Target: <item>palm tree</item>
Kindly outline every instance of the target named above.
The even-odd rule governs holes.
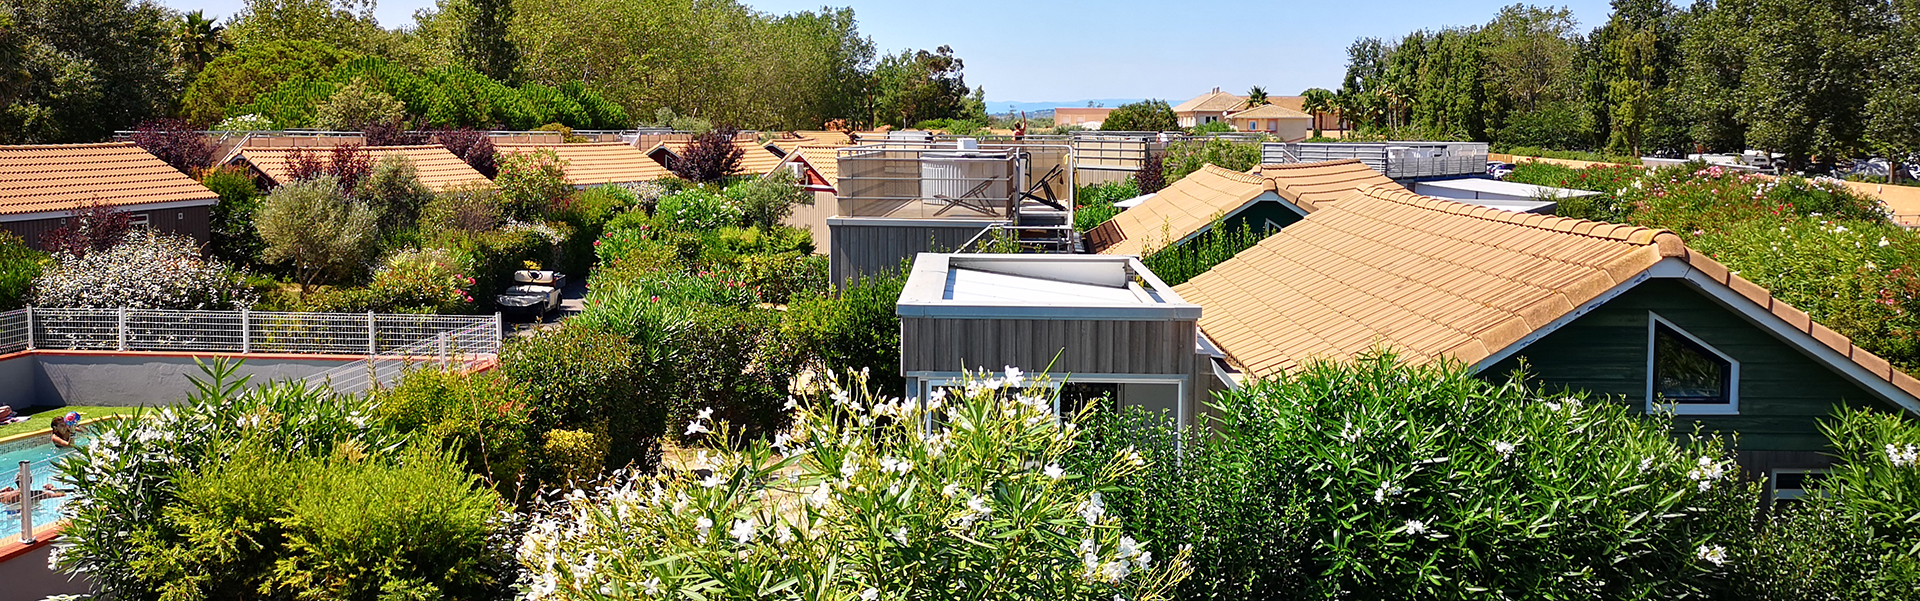
[[[176,23],[173,42],[177,62],[190,73],[196,74],[221,53],[234,47],[224,36],[224,26],[216,25],[217,19],[211,19],[204,16],[203,11],[196,10],[182,15]]]
[[[1311,88],[1303,91],[1303,109],[1312,117],[1313,137],[1321,137],[1320,117],[1324,114],[1334,111],[1335,96],[1333,92],[1322,88]]]
[[[1246,108],[1252,108],[1264,105],[1269,104],[1268,95],[1266,91],[1260,86],[1255,86],[1250,89],[1246,103]]]

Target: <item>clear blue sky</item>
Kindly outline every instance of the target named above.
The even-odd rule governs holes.
[[[985,87],[990,101],[1066,101],[1101,98],[1166,98],[1176,103],[1216,87],[1240,93],[1257,84],[1277,95],[1291,95],[1309,87],[1336,88],[1344,71],[1345,49],[1358,36],[1396,37],[1416,29],[1485,23],[1502,6],[1515,0],[1345,0],[969,0],[961,2],[929,2],[925,0],[845,0],[831,4],[853,6],[861,30],[885,51],[950,45],[965,62],[967,83]],[[381,0],[375,14],[387,28],[411,24],[414,10],[434,5],[433,0]],[[1577,0],[1539,3],[1571,7],[1583,30],[1598,26],[1608,14],[1607,0]],[[240,8],[242,0],[158,0],[179,10],[203,9],[222,18]],[[742,0],[761,11],[781,14],[830,4],[822,0]]]

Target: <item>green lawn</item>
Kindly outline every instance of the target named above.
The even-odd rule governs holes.
[[[137,407],[70,406],[39,407],[15,408],[20,415],[28,415],[30,419],[22,423],[0,426],[0,439],[31,432],[44,432],[48,430],[49,421],[52,417],[62,415],[70,411],[77,411],[82,414],[83,420],[121,414],[130,414],[141,409]]]

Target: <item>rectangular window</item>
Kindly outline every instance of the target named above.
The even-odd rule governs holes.
[[[1650,410],[1655,406],[1670,406],[1676,414],[1737,414],[1738,362],[1656,314],[1649,313],[1648,397]]]
[[[1787,503],[1797,503],[1810,495],[1821,494],[1816,490],[1827,475],[1827,469],[1775,469],[1769,474],[1768,483],[1769,495],[1776,506]]]
[[[129,217],[129,225],[138,226],[146,226],[150,225],[150,216],[146,213],[137,213],[139,214],[134,214]]]

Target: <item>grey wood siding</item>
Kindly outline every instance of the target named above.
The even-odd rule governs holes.
[[[1082,373],[1187,375],[1195,373],[1195,322],[1186,321],[1111,321],[958,319],[902,318],[902,359],[904,371],[958,371],[962,369],[1000,369],[1008,364],[1036,373],[1046,369],[1055,374]]]
[[[904,273],[903,264],[920,252],[947,252],[957,249],[978,234],[991,222],[981,221],[955,224],[875,225],[842,222],[829,226],[830,277],[837,287],[844,288],[860,277],[889,272]]]
[[[1634,411],[1644,410],[1646,400],[1647,330],[1650,310],[1740,362],[1739,416],[1676,416],[1676,434],[1690,432],[1697,421],[1708,432],[1739,433],[1738,448],[1747,467],[1817,467],[1826,464],[1817,454],[1829,449],[1817,421],[1830,418],[1838,407],[1871,407],[1885,411],[1903,411],[1841,377],[1836,372],[1682,282],[1656,279],[1638,286],[1483,372],[1487,378],[1503,378],[1525,359],[1531,378],[1549,385],[1581,389],[1623,400]],[[1782,461],[1814,465],[1785,465]]]
[[[129,207],[121,209],[130,215],[147,215],[150,227],[158,231],[185,235],[191,237],[198,243],[204,245],[210,238],[210,206],[150,210],[137,207]],[[28,247],[45,250],[41,238],[62,226],[65,217],[52,218],[26,221],[0,222],[0,228],[21,237]]]

